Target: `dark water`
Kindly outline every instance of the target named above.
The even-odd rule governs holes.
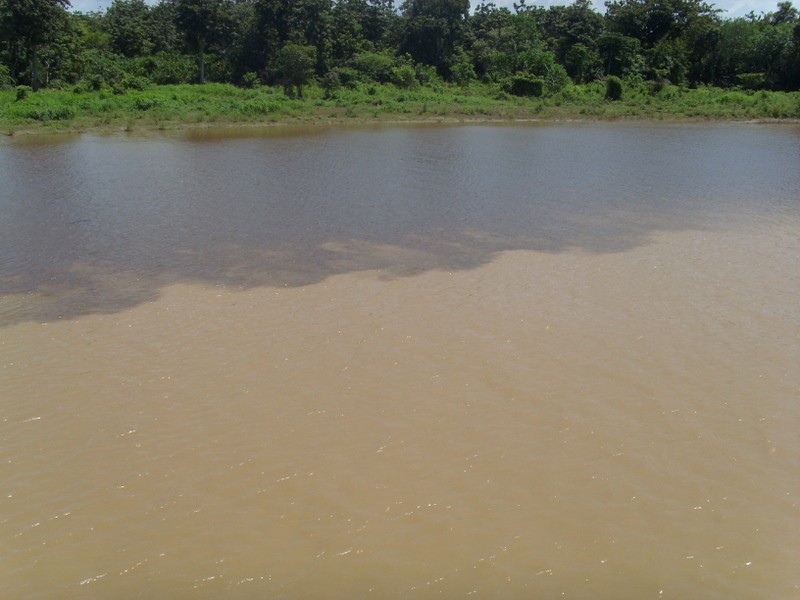
[[[517,249],[551,252],[578,250],[595,253],[622,252],[646,243],[654,232],[718,227],[751,214],[777,219],[798,214],[797,191],[800,187],[800,136],[796,127],[734,126],[558,126],[403,127],[374,130],[293,131],[241,138],[200,131],[177,137],[128,138],[86,136],[55,142],[36,139],[6,142],[0,148],[0,216],[0,293],[48,295],[44,303],[4,312],[2,321],[41,320],[120,310],[157,296],[160,286],[180,280],[243,286],[314,284],[333,274],[379,268],[387,278],[436,269],[468,269],[487,263],[498,252]],[[358,247],[375,243],[425,251],[425,260],[377,256]],[[347,244],[346,256],[333,248]]]
[[[51,598],[503,598],[784,600],[800,598],[800,268],[800,130],[797,126],[560,124],[199,132],[172,135],[13,139],[0,145],[0,590],[14,599]]]

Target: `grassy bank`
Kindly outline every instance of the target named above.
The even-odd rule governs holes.
[[[443,85],[404,90],[391,85],[363,84],[355,89],[341,89],[329,97],[318,87],[306,88],[303,99],[290,98],[279,88],[264,87],[244,89],[225,84],[158,86],[142,90],[91,91],[45,90],[35,93],[13,89],[0,90],[0,133],[7,135],[25,132],[50,131],[84,131],[169,129],[206,124],[218,125],[367,121],[376,120],[434,120],[594,119],[719,120],[800,119],[800,93],[727,90],[712,88],[687,89],[674,86],[653,86],[646,83],[626,87],[620,101],[606,100],[604,84],[594,83],[582,86],[572,86],[555,95],[543,98],[523,98],[510,95],[496,87],[478,84],[465,88]]]

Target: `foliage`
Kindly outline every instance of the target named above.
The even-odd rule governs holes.
[[[452,77],[454,82],[458,85],[465,87],[471,82],[477,78],[474,66],[469,61],[462,61],[452,66]]]
[[[605,98],[614,101],[618,101],[622,99],[623,93],[623,81],[618,77],[610,74],[606,79],[606,83]]]
[[[198,80],[200,84],[205,83],[205,54],[208,47],[215,44],[223,44],[230,31],[230,17],[231,5],[230,0],[176,0],[176,22],[179,29],[183,32],[188,47],[197,54],[198,66]]]
[[[260,76],[256,73],[251,71],[244,74],[242,79],[242,83],[243,87],[250,88],[256,88],[261,85]]]
[[[155,45],[152,38],[150,12],[148,5],[142,0],[114,0],[106,12],[105,19],[105,25],[110,36],[110,46],[113,51],[127,57],[133,57],[151,53]]]
[[[369,81],[383,83],[387,83],[391,81],[393,77],[393,70],[396,64],[394,56],[388,51],[381,52],[365,51],[354,56],[351,62],[352,68],[360,74],[363,81]]]
[[[21,85],[16,87],[16,101],[21,101],[26,99],[32,90],[29,86]]]
[[[105,12],[86,13],[68,12],[69,0],[0,0],[0,86],[29,85],[33,90],[78,85],[84,90],[140,91],[148,86],[210,80],[238,84],[245,88],[285,84],[290,95],[298,96],[318,77],[329,96],[364,85],[394,85],[406,90],[452,83],[464,90],[487,84],[499,98],[509,93],[514,80],[542,80],[541,98],[562,99],[577,92],[573,85],[600,82],[600,97],[608,75],[625,80],[626,103],[639,88],[652,97],[663,93],[649,90],[654,84],[756,90],[800,90],[800,14],[790,1],[780,1],[773,12],[726,20],[714,6],[701,0],[608,0],[604,14],[595,10],[589,0],[573,0],[569,5],[533,6],[521,0],[511,8],[480,2],[471,13],[469,0],[263,0],[113,0]],[[297,60],[297,72],[287,64]]]
[[[286,94],[290,97],[303,98],[303,88],[314,78],[314,70],[317,59],[317,49],[313,46],[288,43],[280,50],[277,61],[277,65]]]
[[[5,87],[9,87],[14,85],[14,80],[11,75],[10,70],[7,66],[0,64],[0,88]]]
[[[351,88],[342,86],[332,94],[312,83],[306,86],[303,99],[291,98],[270,86],[247,89],[226,84],[152,86],[143,90],[129,89],[119,95],[105,89],[77,93],[45,89],[35,93],[29,92],[24,100],[16,102],[16,89],[0,90],[0,132],[47,129],[161,129],[201,123],[255,123],[371,120],[383,118],[400,119],[435,119],[490,118],[624,119],[645,117],[652,119],[750,119],[800,118],[800,92],[742,91],[705,87],[695,89],[665,85],[655,95],[647,85],[625,84],[624,101],[612,102],[605,101],[605,86],[598,82],[582,85],[571,85],[552,96],[531,97],[507,95],[497,85],[473,82],[468,89],[453,85],[419,86],[405,91],[392,84],[376,84]]]
[[[467,30],[466,25],[469,12],[469,0],[407,0],[401,5],[402,20],[400,51],[411,55],[415,61],[434,66],[441,76],[449,77],[454,55],[459,45],[463,43]]]
[[[749,90],[759,90],[765,87],[766,81],[766,77],[765,73],[741,73],[737,75],[737,79],[742,88]]]
[[[335,97],[338,90],[343,86],[338,71],[333,70],[326,73],[319,83],[324,91],[324,96],[327,100]]]
[[[40,88],[40,74],[39,55],[44,46],[55,41],[59,34],[67,27],[68,19],[66,11],[70,4],[69,0],[15,0],[0,4],[0,39],[5,40],[8,47],[6,52],[12,55],[11,66],[17,77],[21,74],[20,66],[24,61],[22,57],[26,58],[30,68],[29,80],[34,91]]]
[[[418,86],[419,84],[416,77],[416,73],[413,67],[409,65],[401,65],[392,69],[392,82],[398,87],[402,89],[410,89]]]
[[[541,97],[544,89],[544,80],[541,78],[536,78],[525,76],[516,76],[510,79],[508,89],[510,93],[517,96]]]
[[[135,58],[129,65],[130,70],[135,74],[146,77],[154,83],[160,85],[187,83],[193,81],[196,71],[196,66],[191,57],[176,53],[160,52],[148,57]]]

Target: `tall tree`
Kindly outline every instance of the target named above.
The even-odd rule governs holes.
[[[316,72],[320,75],[326,71],[330,60],[333,34],[332,27],[332,7],[331,0],[294,0],[290,3],[291,7],[288,18],[289,32],[289,40],[295,44],[313,46],[316,50]]]
[[[342,64],[360,52],[369,49],[371,45],[367,37],[367,29],[369,24],[370,12],[371,7],[366,0],[338,0],[334,5],[332,11],[332,26],[335,33],[332,40],[332,51],[334,60]]]
[[[35,92],[40,88],[39,55],[44,46],[52,42],[67,25],[67,10],[72,4],[67,0],[8,0],[0,4],[0,31],[9,44],[16,47],[12,53],[25,55],[30,66],[30,83]]]
[[[154,46],[151,28],[150,9],[144,0],[114,0],[106,12],[105,19],[106,26],[111,37],[111,46],[114,51],[125,56],[130,57],[149,54]]]
[[[231,15],[231,5],[230,0],[177,0],[177,22],[180,30],[184,33],[188,47],[197,54],[199,75],[198,79],[201,84],[205,83],[205,53],[208,47],[225,39],[230,32]]]
[[[436,67],[442,76],[449,76],[449,72],[456,49],[464,40],[469,9],[469,0],[406,0],[401,7],[403,18],[403,31],[400,51],[409,53],[415,60]]]
[[[279,51],[276,62],[287,96],[303,98],[303,87],[314,77],[314,68],[317,61],[315,46],[297,44],[289,42]]]

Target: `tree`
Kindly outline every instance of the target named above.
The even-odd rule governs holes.
[[[277,64],[285,90],[289,96],[303,97],[303,87],[313,79],[317,60],[316,50],[314,46],[287,43],[278,53]]]
[[[577,0],[570,6],[552,6],[545,12],[541,13],[541,25],[546,43],[562,63],[566,62],[566,57],[572,47],[577,44],[583,45],[589,55],[596,50],[597,40],[604,30],[603,17],[591,8],[591,2],[587,0]]]
[[[31,69],[30,82],[34,92],[40,88],[39,55],[44,47],[55,40],[59,33],[63,31],[67,24],[67,10],[71,5],[69,0],[15,0],[3,2],[0,6],[0,31],[9,44],[14,47],[10,53],[26,56]]]
[[[592,50],[582,43],[576,43],[568,48],[564,61],[566,70],[575,83],[584,83],[594,80],[596,75],[600,68],[601,59],[597,51]]]
[[[794,23],[800,20],[800,14],[797,9],[795,9],[790,1],[778,2],[778,11],[770,15],[770,19],[773,25],[784,23]]]
[[[450,75],[450,69],[456,49],[464,40],[469,9],[469,0],[406,0],[401,8],[403,19],[402,39],[399,51],[409,53],[416,61],[436,67],[440,75],[446,77]]]
[[[604,33],[598,41],[599,50],[604,62],[605,75],[625,76],[630,75],[638,75],[642,67],[641,44],[638,39],[622,35],[618,33]]]
[[[177,18],[177,8],[173,2],[161,2],[149,8],[149,29],[153,45],[152,52],[157,53],[161,52],[172,53],[179,51],[181,44],[181,35],[176,26]]]
[[[205,53],[208,47],[225,39],[229,32],[230,22],[230,0],[177,0],[177,24],[185,36],[187,44],[191,50],[197,54],[199,74],[198,80],[200,84],[205,83]]]
[[[143,0],[115,0],[106,12],[105,20],[111,39],[111,48],[119,54],[129,57],[144,55],[151,53],[154,46],[153,37],[150,26],[150,10]]]
[[[334,4],[332,11],[332,25],[335,35],[332,41],[332,54],[335,61],[341,64],[349,58],[359,52],[367,49],[368,45],[364,33],[364,27],[368,6],[366,0],[340,0]]]
[[[332,40],[332,8],[330,0],[293,0],[290,4],[290,10],[288,16],[288,24],[289,28],[288,39],[295,44],[313,46],[316,50],[316,60],[315,71],[320,75],[327,71],[331,54]]]
[[[652,48],[665,37],[679,38],[690,24],[693,19],[704,16],[716,16],[719,11],[712,6],[699,0],[615,0],[606,2],[607,11],[606,15],[609,27],[613,31],[639,40],[646,49]]]

